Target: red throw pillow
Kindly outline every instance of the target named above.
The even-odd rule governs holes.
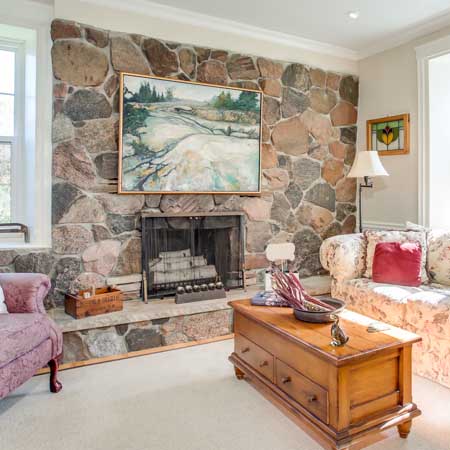
[[[420,243],[404,242],[381,242],[376,245],[373,262],[373,281],[379,283],[383,283],[417,287],[421,285],[421,265],[422,249]]]

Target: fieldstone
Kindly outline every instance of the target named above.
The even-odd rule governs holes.
[[[57,146],[53,154],[53,176],[68,181],[81,188],[85,189],[93,186],[96,178],[95,171],[92,162],[84,148],[76,141],[62,143]]]
[[[102,153],[95,158],[94,162],[96,166],[97,170],[97,174],[101,177],[105,179],[114,180],[112,179],[117,179],[118,175],[118,157],[117,153]]]
[[[89,289],[93,287],[98,288],[105,286],[105,278],[101,275],[97,273],[88,272],[84,272],[79,275],[73,282],[71,286],[71,292],[75,292],[79,290]]]
[[[51,24],[51,29],[50,31],[52,40],[68,38],[77,38],[81,37],[81,30],[79,25],[73,21],[69,21],[58,19],[54,19]]]
[[[333,222],[325,231],[321,233],[321,236],[323,240],[327,239],[330,237],[336,236],[342,234],[342,227],[339,223],[335,222]]]
[[[347,145],[345,149],[345,156],[344,163],[349,166],[352,166],[355,159],[356,153],[356,149],[355,145]]]
[[[289,174],[286,170],[278,168],[274,168],[270,169],[263,169],[263,185],[270,190],[284,190],[288,186],[289,182]]]
[[[301,158],[295,159],[292,163],[292,177],[295,183],[304,191],[308,189],[320,176],[320,172],[321,168],[320,163],[311,159],[307,158]]]
[[[338,203],[336,207],[336,219],[340,222],[341,222],[349,215],[356,212],[356,207],[354,204],[348,203]]]
[[[220,194],[222,195],[215,195],[215,202],[217,206],[215,208],[216,211],[237,211],[241,210],[242,197],[235,195],[226,195]]]
[[[266,257],[264,253],[258,253],[254,254],[246,254],[245,257],[245,269],[248,270],[263,268],[267,268],[270,264]]]
[[[353,126],[351,127],[340,128],[340,140],[345,143],[350,144],[356,144],[357,128],[358,127]]]
[[[60,219],[59,223],[101,223],[105,221],[106,216],[102,205],[93,197],[84,196],[74,201],[64,216]]]
[[[247,222],[246,226],[247,230],[247,240],[246,244],[248,252],[264,252],[268,242],[272,236],[271,227],[269,223],[265,222]]]
[[[243,200],[242,207],[243,211],[247,214],[248,218],[253,221],[264,221],[270,219],[270,214],[272,203],[272,197],[250,197]]]
[[[94,330],[89,330],[88,335],[85,339],[85,343],[91,357],[94,358],[116,355],[127,353],[127,349],[123,338],[116,333],[114,329],[92,329]]]
[[[200,63],[204,61],[208,60],[211,54],[211,49],[207,48],[199,47],[194,47],[197,55],[198,62]]]
[[[325,71],[315,68],[317,69],[310,69],[310,73],[311,85],[316,86],[321,88],[325,87],[327,75]]]
[[[263,118],[266,124],[272,125],[280,120],[280,102],[272,97],[264,97],[263,104]]]
[[[88,43],[82,41],[64,40],[59,40],[54,43],[51,51],[53,68],[53,73],[56,78],[72,85],[81,86],[99,86],[105,79],[109,68],[108,60],[105,54],[96,47]]]
[[[311,85],[309,70],[302,64],[295,63],[287,66],[282,76],[282,81],[285,86],[289,86],[302,91],[308,91]]]
[[[119,234],[132,231],[136,229],[136,216],[134,215],[112,214],[108,214],[106,222],[109,228],[113,234]]]
[[[23,254],[16,257],[14,261],[14,268],[15,272],[19,273],[41,273],[49,275],[51,273],[55,259],[50,253],[44,252],[33,252],[31,253]]]
[[[228,310],[223,310],[221,311],[216,311],[204,314],[193,314],[185,317],[183,322],[182,331],[189,341],[201,340],[228,334],[231,332],[231,312]]]
[[[111,238],[112,236],[110,232],[105,226],[101,225],[93,224],[91,228],[95,242],[106,240]]]
[[[53,227],[52,233],[53,251],[58,254],[81,254],[93,240],[92,233],[86,228],[80,225],[61,225],[63,226]]]
[[[251,57],[237,54],[231,56],[226,65],[230,78],[234,80],[237,79],[249,79],[249,80],[257,78],[259,76],[259,72],[255,65],[253,60]]]
[[[12,264],[15,258],[17,257],[18,253],[14,250],[6,250],[4,251],[0,251],[0,266],[6,266]]]
[[[89,42],[97,46],[98,47],[103,48],[107,46],[109,42],[109,37],[108,32],[103,30],[90,27],[85,27],[86,39]]]
[[[153,73],[159,76],[165,76],[178,71],[178,63],[177,54],[164,45],[163,43],[155,39],[144,39],[143,48],[152,69]]]
[[[334,73],[328,72],[330,73],[327,73],[326,87],[333,90],[337,91],[339,88],[341,77],[340,75]]]
[[[210,55],[211,59],[220,60],[218,61],[225,62],[228,58],[228,52],[221,50],[212,50]]]
[[[324,89],[313,87],[310,91],[310,96],[311,106],[315,111],[323,114],[327,114],[336,106],[337,102],[337,97],[333,90],[328,89]]]
[[[307,128],[300,117],[294,117],[290,119],[279,123],[275,127],[272,133],[272,140],[277,150],[284,153],[295,156],[300,156],[308,151],[309,135]]]
[[[54,83],[53,88],[53,97],[56,99],[64,99],[66,96],[68,92],[68,87],[66,83]]]
[[[282,64],[273,61],[268,59],[262,58],[258,58],[257,63],[260,73],[262,77],[267,78],[277,79],[281,78],[283,72],[283,68]]]
[[[329,184],[325,183],[318,183],[311,188],[306,194],[305,199],[310,202],[327,209],[333,212],[335,211],[335,207],[336,195],[334,191]]]
[[[337,160],[332,158],[328,158],[330,159],[325,160],[322,166],[322,178],[329,183],[334,186],[335,186],[338,180],[344,176],[344,162],[341,160]]]
[[[127,275],[139,273],[142,273],[142,263],[141,259],[142,257],[141,238],[132,238],[123,244],[116,267],[114,271],[114,275]]]
[[[113,194],[106,193],[104,194],[100,194],[97,196],[98,200],[102,203],[107,212],[111,213],[122,214],[133,214],[141,210],[144,204],[144,195],[136,195],[128,196]]]
[[[212,195],[164,195],[161,200],[160,205],[161,212],[170,213],[188,212],[197,211],[210,211],[214,209],[214,200]]]
[[[147,75],[150,71],[148,63],[140,48],[129,39],[126,37],[119,36],[111,38],[111,62],[115,71],[129,72]]]
[[[324,270],[321,264],[320,259],[319,253],[315,253],[308,256],[301,260],[297,266],[297,270],[300,278],[308,277],[316,275],[323,274]]]
[[[260,86],[264,93],[265,94],[270,96],[279,97],[280,97],[281,93],[281,85],[279,81],[278,80],[270,79],[262,79],[260,82]]]
[[[53,120],[52,125],[52,141],[55,145],[55,143],[59,143],[63,141],[70,140],[74,138],[74,129],[71,120],[63,114],[58,113]]]
[[[197,81],[202,82],[216,84],[227,84],[227,76],[226,69],[223,63],[216,61],[206,61],[201,63],[197,70]]]
[[[87,352],[84,346],[83,340],[78,332],[71,332],[67,333],[63,333],[63,350],[64,348],[63,361],[65,363],[83,361],[89,359]]]
[[[339,159],[343,159],[345,158],[346,146],[342,143],[338,141],[337,141],[330,143],[328,147],[330,152],[335,158]]]
[[[160,204],[162,196],[160,195],[146,195],[145,198],[145,206],[148,208],[158,208]]]
[[[80,126],[75,128],[75,135],[77,139],[86,149],[90,153],[116,152],[118,147],[117,143],[118,133],[118,122],[113,118],[108,118],[106,119],[96,119],[85,122]]]
[[[57,183],[52,186],[52,223],[54,224],[58,223],[61,219],[67,212],[70,208],[75,200],[83,193],[70,183],[62,182],[61,183]]]
[[[106,97],[102,94],[93,90],[82,89],[77,91],[68,98],[64,105],[64,113],[73,121],[81,121],[102,118],[107,118],[111,116],[112,108]]]
[[[310,229],[308,228],[303,228],[302,230],[296,233],[293,238],[293,242],[296,248],[295,252],[296,258],[302,261],[311,255],[318,254],[320,246],[322,242],[321,238]]]
[[[120,241],[112,240],[107,240],[95,243],[87,248],[82,254],[82,258],[84,265],[86,271],[98,273],[105,276],[111,273],[117,261],[121,245]]]
[[[110,97],[116,92],[119,85],[119,79],[117,75],[116,74],[112,74],[107,80],[104,84],[103,88],[108,97]]]
[[[342,233],[345,234],[351,234],[355,232],[356,224],[356,217],[353,215],[351,215],[347,217],[342,226]]]
[[[330,121],[328,117],[318,113],[310,109],[309,109],[302,114],[302,120],[304,124],[309,131],[314,137],[319,144],[324,145],[336,140],[339,138],[339,129],[333,128]]]
[[[291,170],[292,166],[292,159],[290,156],[282,154],[278,154],[277,152],[278,166],[281,168],[288,169],[286,170]]]
[[[127,345],[128,351],[137,351],[162,346],[162,336],[156,330],[152,328],[148,329],[137,328],[129,331],[129,333],[125,336],[125,340]]]
[[[296,210],[297,207],[301,202],[303,198],[303,192],[298,184],[291,182],[285,192],[286,197],[289,201],[292,208]]]
[[[124,336],[127,332],[129,328],[129,324],[118,324],[120,325],[116,325],[115,328],[116,331],[119,336]]]
[[[192,50],[187,48],[181,48],[178,53],[181,68],[185,73],[185,74],[191,77],[195,74],[196,62],[196,56]]]
[[[336,185],[336,200],[339,202],[354,202],[356,198],[356,178],[347,178],[347,177],[340,180]]]
[[[333,220],[333,214],[327,209],[315,205],[310,203],[304,202],[299,208],[296,215],[297,218],[302,224],[311,226],[318,233],[322,232],[325,228],[329,226]]]
[[[81,271],[81,260],[77,257],[64,257],[59,259],[55,267],[55,272],[54,283],[56,288],[65,293],[71,291],[71,287],[74,279],[75,279],[80,275]]]
[[[277,154],[273,146],[269,144],[262,144],[261,151],[261,168],[264,169],[268,169],[272,168],[277,167],[278,163]]]
[[[357,111],[355,107],[351,103],[345,102],[341,102],[332,110],[330,115],[333,126],[337,126],[350,125],[356,124],[357,120]]]
[[[310,105],[310,100],[308,96],[291,88],[283,88],[283,93],[281,106],[282,114],[284,118],[288,118],[298,114],[302,113],[307,110]]]
[[[328,147],[325,145],[321,145],[315,142],[309,147],[308,152],[308,156],[316,160],[321,161],[325,160],[328,157],[329,153]]]
[[[270,218],[276,222],[280,224],[285,224],[289,214],[290,210],[290,204],[284,193],[279,192],[275,192],[271,210],[270,213]]]
[[[243,89],[261,90],[258,84],[252,81],[245,80],[243,81],[234,81],[229,83],[230,88],[231,87],[235,87]]]
[[[356,78],[350,75],[342,78],[339,88],[339,93],[341,98],[351,103],[356,106],[358,105],[359,88],[359,84]]]

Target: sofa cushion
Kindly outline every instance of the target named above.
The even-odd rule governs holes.
[[[55,334],[54,324],[46,315],[39,313],[22,313],[18,314],[5,314],[0,316],[0,368],[1,368],[15,359],[24,355],[32,350],[50,337],[54,338]]]
[[[428,235],[428,270],[431,281],[445,285],[450,287],[450,231],[438,230],[431,230]]]
[[[390,231],[376,230],[367,230],[364,232],[367,242],[366,269],[364,276],[367,278],[372,278],[372,273],[373,261],[376,245],[378,242],[418,242],[421,246],[422,250],[421,271],[421,277],[422,283],[428,283],[428,277],[426,267],[427,244],[426,233],[422,231],[400,231],[394,230]]]

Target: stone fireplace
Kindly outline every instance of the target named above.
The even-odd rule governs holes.
[[[147,293],[149,298],[158,298],[174,294],[179,286],[190,286],[221,282],[227,290],[244,286],[244,214],[237,212],[205,213],[197,212],[173,214],[159,214],[143,212],[141,217],[142,223],[142,266],[147,276]]]

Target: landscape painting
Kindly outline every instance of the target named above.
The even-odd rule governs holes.
[[[224,193],[255,194],[260,192],[260,146],[262,93],[256,90],[240,89],[153,77],[122,73],[121,80],[119,167],[119,193]]]

